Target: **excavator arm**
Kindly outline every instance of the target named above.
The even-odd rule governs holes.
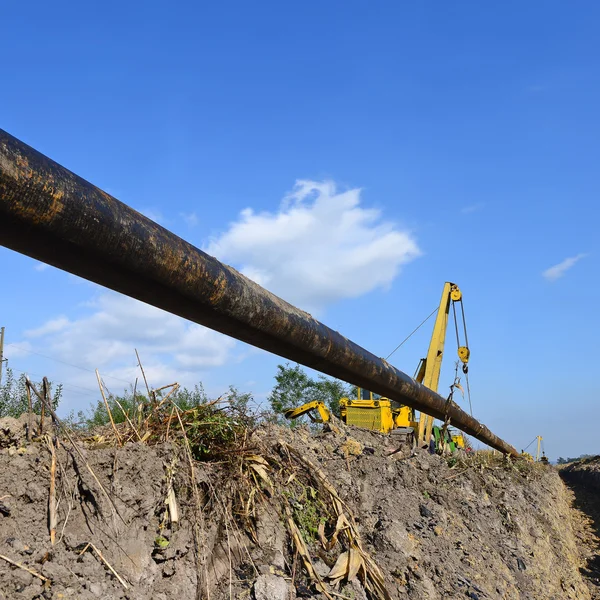
[[[317,422],[328,423],[331,419],[330,411],[322,401],[311,401],[299,407],[289,409],[284,412],[284,416],[288,419],[294,419],[306,414],[307,414],[312,421]],[[319,418],[314,417],[312,413],[315,410],[319,413]]]

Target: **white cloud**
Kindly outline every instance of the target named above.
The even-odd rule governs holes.
[[[118,390],[125,387],[125,382],[132,382],[140,375],[134,349],[138,351],[151,386],[156,387],[177,381],[183,385],[192,385],[201,380],[201,371],[227,364],[236,342],[228,337],[133,299],[111,292],[105,292],[88,305],[88,314],[82,317],[69,320],[65,316],[50,320],[38,328],[28,331],[25,336],[36,339],[36,349],[64,365],[63,372],[69,364],[80,368],[69,372],[68,380],[89,387],[94,384],[85,370],[92,371],[98,367],[108,386]]]
[[[293,191],[283,199],[278,211],[257,213],[248,208],[241,212],[238,220],[230,225],[224,233],[210,242],[206,250],[220,259],[238,266],[244,274],[283,298],[307,310],[317,311],[338,300],[363,295],[376,289],[387,288],[398,274],[402,266],[420,255],[420,251],[411,232],[383,219],[380,210],[361,207],[361,189],[338,190],[333,182],[298,181]]]
[[[573,257],[566,258],[561,262],[545,270],[542,274],[543,277],[549,281],[555,281],[560,278],[564,276],[566,272],[570,269],[579,261],[583,258],[587,256],[584,252]]]
[[[485,204],[481,202],[479,203],[478,203],[466,206],[461,209],[461,213],[466,214],[471,214],[479,211],[483,209],[485,205]]]
[[[43,272],[44,271],[50,267],[50,265],[41,262],[37,262],[34,266],[34,269],[39,272]]]
[[[189,227],[195,227],[198,225],[199,221],[198,215],[194,212],[188,213],[181,212],[180,215],[181,217]]]
[[[69,321],[65,316],[61,316],[54,319],[48,321],[40,327],[38,328],[25,331],[24,335],[27,337],[34,338],[41,337],[49,334],[56,333],[66,328],[69,324]]]
[[[32,349],[32,347],[30,343],[26,341],[21,341],[16,344],[10,343],[6,344],[5,349],[5,357],[11,360],[17,358],[25,357],[29,355]]]

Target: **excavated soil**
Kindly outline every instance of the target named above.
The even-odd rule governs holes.
[[[55,545],[50,542],[48,516],[51,457],[47,438],[27,443],[24,438],[26,420],[0,419],[0,599],[127,599],[184,600],[190,598],[278,600],[326,597],[308,577],[301,555],[291,539],[288,516],[296,521],[310,553],[317,578],[324,581],[344,549],[339,542],[329,549],[319,541],[318,522],[326,523],[326,536],[331,540],[330,515],[313,479],[326,480],[357,527],[360,547],[379,567],[390,599],[506,599],[555,600],[599,598],[589,580],[594,575],[597,557],[584,560],[579,551],[581,530],[570,505],[577,493],[565,488],[555,468],[498,461],[452,460],[422,451],[394,451],[389,437],[352,428],[312,435],[308,430],[263,426],[252,433],[254,486],[245,497],[239,484],[247,470],[232,471],[230,462],[196,463],[192,477],[181,443],[151,446],[134,442],[118,448],[76,441],[77,450],[65,439],[57,452],[56,495],[58,499],[58,521]],[[331,598],[373,598],[360,571],[348,581],[344,579],[338,587],[322,584]],[[165,501],[171,479],[181,515],[177,524],[171,523]],[[246,521],[240,517],[239,506],[248,506]]]

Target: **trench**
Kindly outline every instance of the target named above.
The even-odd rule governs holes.
[[[581,464],[576,463],[560,469],[559,473],[566,488],[570,504],[571,525],[578,547],[581,563],[579,569],[581,575],[589,590],[592,600],[600,600],[600,457],[596,457]]]

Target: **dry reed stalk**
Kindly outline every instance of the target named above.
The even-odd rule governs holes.
[[[66,427],[58,417],[50,405],[49,404],[48,409],[58,427],[60,427],[72,446],[84,463],[86,467],[108,500],[112,509],[119,517],[124,524],[125,521],[118,510],[112,499],[104,487],[87,461],[80,448],[75,442],[69,432],[68,427]],[[43,405],[46,401],[39,393],[32,382],[27,377],[26,382],[32,389]]]
[[[122,446],[122,442],[119,434],[113,419],[112,413],[111,411],[105,395],[102,383],[98,369],[95,370],[95,371],[98,382],[99,387],[110,421],[118,442],[120,446]]]
[[[43,434],[43,426],[45,415],[45,398],[47,398],[46,380],[44,377],[43,384],[43,394],[44,398],[40,398],[41,402],[40,421],[39,425],[38,434],[41,437]]]
[[[167,422],[167,428],[166,432],[165,441],[168,441],[169,437],[169,435],[170,425],[173,418],[173,414],[176,409],[176,407],[174,403],[173,404],[170,416]]]
[[[289,596],[289,600],[294,600],[294,596],[295,580],[297,564],[298,555],[298,551],[299,550],[295,549],[293,559],[292,566],[291,579],[291,583]]]
[[[178,506],[173,486],[173,479],[176,463],[176,459],[174,456],[167,470],[167,495],[165,501],[168,507],[170,520],[173,525],[179,524],[179,513]]]
[[[140,367],[146,387],[148,395],[148,399],[149,403],[153,398],[153,395],[148,384],[148,382],[146,378],[145,372],[142,365],[137,349],[135,349],[135,353],[138,361],[138,366]]]
[[[186,452],[190,469],[191,482],[196,506],[196,512],[197,520],[201,520],[201,525],[204,531],[204,521],[201,503],[197,487],[195,471],[191,449],[188,437],[182,420],[180,414],[180,410],[171,399],[176,412],[177,417],[182,430]],[[208,575],[205,557],[200,551],[204,548],[197,522],[194,525],[194,537],[196,549],[197,579],[196,600],[201,600],[203,596],[201,586],[200,571],[204,572],[204,578],[206,585],[206,599],[210,600],[210,591],[208,585]]]
[[[249,562],[252,566],[256,575],[260,574],[247,546],[241,535],[235,519],[231,511],[228,510],[226,505],[220,495],[216,493],[214,486],[209,481],[208,483],[211,493],[218,503],[222,506],[224,518],[226,523],[230,523],[232,527],[232,532],[237,542],[239,547],[244,549]],[[259,543],[253,531],[250,529],[245,531],[245,533],[254,539],[255,543]],[[256,489],[258,488],[252,488],[251,495]]]
[[[84,548],[80,553],[80,556],[86,552],[88,548],[92,548],[103,563],[104,563],[125,589],[128,589],[128,585],[126,583],[119,575],[116,571],[103,556],[101,552],[95,545],[90,542],[88,542]]]
[[[136,411],[137,415],[135,417],[139,427],[141,428],[143,415],[143,402],[136,405]],[[136,377],[134,384],[133,393],[133,402],[136,403],[138,378]]]
[[[161,387],[154,390],[155,394],[156,393],[170,387],[175,387],[175,386],[179,387],[179,385],[176,381],[175,383],[162,386]]]
[[[73,500],[75,492],[75,485],[73,489],[68,496],[68,506],[67,513],[65,517],[59,538],[58,543],[62,540],[71,513],[73,508]],[[64,476],[64,469],[63,474]],[[62,471],[62,466],[61,469]]]
[[[124,409],[116,397],[115,396],[114,400],[119,408],[122,412],[130,426],[133,430],[138,438],[139,441],[143,441],[138,431],[131,420],[130,419],[128,414]]]
[[[26,436],[27,442],[31,442],[31,435],[33,424],[33,410],[31,397],[31,393],[30,389],[28,385],[26,385],[26,391],[28,402],[28,419],[27,438]]]
[[[169,399],[172,394],[178,390],[180,386],[178,383],[174,383],[167,386],[164,386],[153,391],[154,395],[157,392],[167,388],[172,386],[172,388],[164,398],[160,402],[156,407],[155,410],[157,410]],[[144,424],[147,425],[148,421],[154,412],[154,410],[146,419]]]
[[[172,486],[170,486],[167,494],[166,503],[169,509],[170,520],[172,524],[177,524],[179,521],[179,512],[175,494]]]
[[[333,600],[321,578],[315,570],[310,555],[300,532],[294,520],[288,504],[287,503],[283,506],[286,514],[286,519],[288,526],[296,551],[301,557],[306,570],[311,580],[315,581],[315,584],[318,590],[326,596],[329,600]]]
[[[18,562],[12,560],[4,555],[0,554],[0,559],[4,560],[9,563],[15,566],[28,572],[34,576],[47,583],[51,581],[50,579],[45,577],[34,570]]]
[[[338,517],[342,517],[346,522],[343,528],[339,532],[345,539],[349,554],[362,563],[362,571],[364,575],[363,582],[365,589],[375,597],[387,600],[391,598],[386,588],[383,576],[378,566],[368,553],[362,548],[362,541],[352,512],[346,503],[341,499],[323,471],[308,459],[299,451],[286,443],[280,440],[280,444],[289,454],[293,454],[298,461],[305,465],[308,471],[329,494],[334,510]]]
[[[460,475],[465,473],[470,469],[468,468],[465,469],[457,472],[443,479],[445,481],[451,480]]]
[[[57,513],[56,490],[56,466],[57,462],[56,457],[56,449],[55,444],[51,436],[47,434],[46,437],[47,446],[51,454],[50,481],[49,497],[48,501],[49,521],[49,529],[51,545],[55,544],[57,524]]]

